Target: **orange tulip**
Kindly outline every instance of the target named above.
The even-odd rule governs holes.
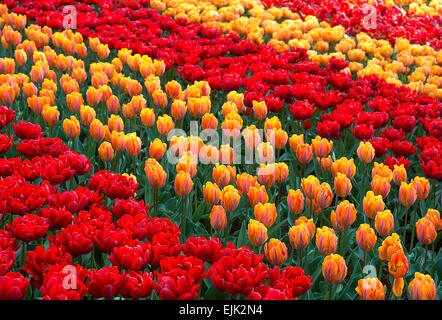
[[[226,213],[223,207],[219,205],[215,205],[217,206],[213,206],[210,215],[210,222],[213,229],[217,231],[220,231],[226,228]]]
[[[287,179],[289,175],[289,169],[287,164],[283,162],[281,162],[275,164],[276,183],[280,184],[284,183]]]
[[[372,250],[374,246],[376,243],[377,237],[375,234],[373,229],[367,224],[361,224],[356,232],[356,238],[358,245],[361,249],[361,250],[368,251]]]
[[[197,171],[197,164],[195,159],[192,153],[190,152],[185,152],[181,157],[176,165],[176,171],[178,172],[180,171],[184,171],[190,174],[191,178],[192,178],[196,175]]]
[[[437,233],[434,225],[433,222],[425,217],[423,217],[416,222],[416,230],[418,238],[420,242],[426,245],[430,244],[434,242],[437,236]]]
[[[100,158],[103,162],[107,162],[112,161],[112,160],[114,156],[114,150],[112,147],[111,143],[105,141],[101,143],[98,149],[98,153],[100,157]]]
[[[394,228],[394,218],[390,210],[386,209],[388,210],[381,211],[376,214],[375,221],[375,227],[377,231],[381,237],[385,237],[392,233],[392,232]]]
[[[306,197],[312,200],[315,196],[316,191],[320,184],[318,179],[314,176],[310,175],[306,178],[302,178],[301,183],[301,187]]]
[[[417,195],[413,185],[413,183],[411,183],[407,184],[406,182],[402,182],[399,189],[399,202],[404,206],[409,207],[415,203]]]
[[[137,133],[130,133],[126,135],[125,136],[125,149],[130,156],[135,156],[139,154],[141,150],[141,139],[135,134]]]
[[[396,279],[404,277],[408,272],[409,270],[408,264],[408,260],[405,255],[403,250],[398,251],[392,255],[391,259],[388,264],[389,273]]]
[[[296,153],[297,149],[297,146],[304,143],[304,136],[303,134],[299,135],[294,134],[290,137],[289,141],[290,149],[291,147],[292,151]]]
[[[180,120],[183,119],[187,111],[187,107],[185,102],[180,100],[175,100],[172,102],[171,109],[171,113],[172,117],[176,120]]]
[[[415,177],[412,181],[415,191],[416,189],[416,194],[417,200],[421,201],[425,200],[428,196],[430,191],[430,185],[428,180],[424,177]]]
[[[402,182],[406,182],[407,180],[407,173],[405,168],[403,164],[399,165],[401,166],[394,165],[393,176],[393,180],[396,185],[400,186]]]
[[[301,224],[296,226],[292,226],[289,230],[289,239],[291,246],[295,249],[301,250],[307,247],[309,243],[310,239],[310,236],[309,231],[305,225],[306,224]]]
[[[270,143],[266,142],[263,142],[259,143],[256,149],[258,156],[259,163],[274,163],[275,156],[273,147]]]
[[[421,273],[416,272],[412,281],[410,281],[408,288],[409,293],[412,300],[435,300],[437,292],[435,283],[431,276],[427,274],[425,275]]]
[[[213,114],[209,113],[205,113],[202,118],[201,123],[202,129],[205,130],[209,129],[216,130],[216,129],[218,126],[218,120]]]
[[[67,136],[72,139],[78,138],[78,137],[80,133],[80,124],[76,117],[75,116],[71,116],[69,119],[65,119],[63,122],[63,128]]]
[[[152,94],[152,98],[154,102],[154,103],[158,108],[162,109],[166,107],[168,102],[167,101],[167,95],[160,89],[156,89]]]
[[[235,91],[232,91],[227,94],[227,101],[235,103],[238,109],[238,112],[242,112],[244,105],[244,95]]]
[[[374,179],[376,175],[381,177],[388,178],[389,183],[390,182],[392,178],[393,174],[391,169],[386,165],[382,164],[384,163],[379,163],[375,162],[372,171],[372,178]]]
[[[60,113],[57,108],[56,106],[50,107],[52,106],[45,105],[47,106],[43,109],[42,114],[44,121],[47,126],[52,127],[56,125],[59,119]]]
[[[205,202],[210,206],[214,206],[218,203],[220,199],[220,195],[221,191],[217,184],[215,184],[209,181],[203,187],[203,193]]]
[[[302,143],[298,145],[296,151],[296,156],[299,162],[305,165],[309,163],[312,159],[312,149],[310,145],[308,144]]]
[[[258,120],[262,120],[266,118],[267,114],[267,107],[265,101],[263,101],[259,102],[254,100],[255,101],[252,101],[253,108],[252,106],[254,117]]]
[[[330,254],[324,258],[322,265],[322,272],[325,280],[329,283],[335,285],[341,283],[344,279],[347,273],[347,267],[345,261],[343,257],[337,254]]]
[[[438,210],[429,208],[425,216],[428,219],[432,222],[437,232],[438,231],[442,229],[442,220],[440,216],[440,214]]]
[[[384,300],[385,298],[385,290],[386,288],[379,279],[375,278],[363,278],[365,279],[360,279],[358,282],[358,287],[355,289],[359,296],[360,296],[361,300]]]
[[[356,167],[354,164],[354,159],[349,160],[345,157],[343,157],[332,163],[331,169],[333,177],[336,177],[337,173],[339,172],[344,174],[350,179],[354,177],[356,171]]]
[[[350,180],[346,175],[339,172],[337,172],[337,174],[334,179],[334,185],[335,191],[337,196],[341,198],[346,198],[350,193],[352,189],[352,185]]]
[[[177,81],[173,80],[168,82],[165,85],[165,89],[167,96],[168,96],[172,99],[178,99],[182,93],[182,89],[180,84]]]
[[[320,158],[324,158],[328,156],[331,151],[333,145],[333,141],[330,141],[324,138],[319,137],[321,136],[317,136],[312,140],[311,144],[312,150],[315,156]]]
[[[152,188],[156,189],[160,189],[164,187],[167,179],[167,173],[166,173],[161,165],[152,165],[148,167],[147,173],[147,177]]]
[[[267,188],[271,187],[275,184],[276,180],[276,168],[275,164],[261,164],[258,169],[258,177],[259,183],[263,185]]]
[[[265,186],[261,186],[257,183],[253,186],[251,186],[247,195],[250,201],[250,206],[254,207],[259,203],[266,203],[268,200],[268,195],[266,191]]]
[[[220,195],[221,203],[224,209],[228,212],[233,212],[238,206],[240,199],[240,195],[237,189],[230,185],[226,185],[222,190]]]
[[[352,225],[356,219],[356,215],[357,213],[354,205],[347,200],[343,201],[337,206],[336,211],[332,210],[331,213],[330,218],[333,228],[339,231],[344,231],[348,229]]]
[[[123,151],[125,148],[125,136],[124,132],[120,132],[113,130],[111,133],[111,143],[115,151]]]
[[[83,125],[87,127],[89,127],[93,120],[95,119],[96,115],[96,111],[92,108],[86,105],[82,105],[80,109],[80,120]]]
[[[280,265],[285,263],[288,257],[287,247],[284,243],[277,239],[272,238],[267,244],[266,242],[264,249],[265,255],[270,264],[275,265]]]
[[[15,99],[16,95],[14,88],[5,83],[1,85],[0,86],[0,101],[3,105],[10,106],[12,105]]]
[[[305,204],[305,200],[304,196],[301,191],[302,190],[295,190],[291,189],[288,191],[287,200],[288,206],[291,213],[296,215],[301,213],[304,209]]]
[[[252,186],[256,184],[257,180],[257,178],[247,173],[244,172],[240,174],[242,175],[237,175],[236,180],[236,185],[238,190],[242,196],[246,197],[251,187]]]
[[[268,239],[267,234],[267,229],[264,224],[263,224],[256,220],[252,219],[250,219],[248,226],[248,237],[251,244],[256,247],[259,247],[264,244],[267,240]]]
[[[89,129],[90,134],[93,140],[95,141],[99,141],[103,139],[104,137],[104,127],[100,120],[98,119],[94,119],[91,123]]]
[[[375,156],[375,150],[371,143],[369,141],[365,142],[361,141],[357,150],[358,157],[360,161],[367,164],[372,162]]]
[[[142,121],[143,126],[148,127],[150,127],[154,125],[155,123],[155,114],[153,109],[151,108],[143,108],[140,113],[141,123]]]
[[[106,105],[108,112],[110,112],[112,114],[116,114],[119,112],[120,108],[120,103],[118,97],[114,96],[116,95],[111,95],[106,101]]]
[[[174,123],[171,117],[166,114],[163,115],[158,117],[157,124],[157,129],[161,136],[167,136],[171,130],[172,131],[174,128]]]
[[[333,162],[331,156],[329,156],[325,158],[317,158],[317,160],[320,166],[321,170],[326,172],[331,170],[331,169]]]
[[[384,261],[390,261],[393,254],[397,252],[402,250],[402,246],[399,237],[399,235],[393,232],[390,236],[386,237],[382,244],[378,249],[380,259]]]
[[[190,192],[193,186],[193,182],[190,174],[187,172],[181,170],[176,174],[174,185],[176,194],[179,196],[187,196]]]
[[[215,166],[212,170],[212,176],[215,183],[221,188],[223,188],[229,184],[230,180],[230,173],[227,169],[225,165],[221,165],[215,164]]]
[[[108,120],[108,125],[109,129],[111,132],[114,131],[123,132],[124,128],[124,124],[123,120],[120,116],[112,114]]]
[[[335,233],[334,230],[326,226],[323,227],[316,230],[316,245],[320,254],[324,255],[328,255],[336,252],[337,246],[337,242],[338,238]]]
[[[245,146],[250,150],[254,150],[261,142],[261,137],[258,130],[255,125],[251,125],[243,129],[242,134],[244,138]]]
[[[391,187],[390,182],[391,179],[388,177],[384,177],[378,176],[376,175],[373,179],[371,183],[371,186],[373,191],[375,195],[381,195],[384,200],[388,196]]]
[[[366,216],[371,219],[375,218],[376,214],[381,211],[385,210],[385,204],[383,200],[381,195],[377,195],[376,197],[373,191],[368,191],[366,195],[363,200],[363,211]]]
[[[272,226],[276,220],[277,215],[276,208],[275,204],[268,203],[262,204],[263,203],[258,203],[258,204],[254,206],[254,213],[255,219],[262,223],[268,228]]]

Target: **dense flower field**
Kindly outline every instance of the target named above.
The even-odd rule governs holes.
[[[372,300],[440,299],[442,287],[441,219],[442,137],[442,84],[441,1],[351,1],[191,0],[83,1],[2,0],[0,14],[0,299],[77,299],[229,299],[268,300],[319,299]]]

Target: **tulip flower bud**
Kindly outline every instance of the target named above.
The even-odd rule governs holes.
[[[259,163],[265,164],[266,163],[274,163],[275,156],[273,147],[270,143],[266,142],[262,142],[260,143],[259,143],[256,149],[256,150],[258,157]]]
[[[246,197],[251,187],[255,185],[257,181],[257,178],[247,173],[244,172],[240,174],[242,175],[237,175],[236,181],[236,185],[238,190],[243,197]]]
[[[412,300],[435,300],[437,292],[435,283],[431,276],[427,274],[425,275],[421,273],[416,272],[412,281],[411,280],[408,287],[408,291]]]
[[[242,131],[242,135],[243,135],[246,148],[250,150],[254,150],[261,142],[261,137],[258,130],[255,125],[251,125],[247,127]]]
[[[106,60],[110,53],[110,50],[107,44],[99,44],[96,51],[97,55],[100,60]]]
[[[361,141],[358,148],[357,149],[358,158],[359,158],[361,162],[367,164],[372,162],[375,156],[375,150],[371,143],[369,141],[365,142]]]
[[[262,223],[268,228],[272,226],[276,219],[277,215],[276,208],[275,204],[268,203],[262,204],[263,203],[258,203],[258,204],[254,206],[254,213],[255,219]]]
[[[167,95],[160,89],[156,89],[152,94],[152,98],[154,102],[154,103],[158,108],[162,109],[166,107],[168,102],[167,99]]]
[[[152,188],[156,189],[160,189],[164,187],[167,179],[167,174],[164,170],[162,166],[158,164],[159,165],[152,165],[148,167],[147,173],[147,177]]]
[[[272,187],[275,183],[276,179],[276,169],[275,164],[271,164],[265,165],[267,164],[261,164],[258,169],[258,177],[259,183],[263,185],[267,188],[268,188]]]
[[[239,113],[238,112],[238,110],[235,104],[232,102],[227,101],[226,103],[225,103],[221,106],[223,117],[226,117],[227,114],[231,112]]]
[[[174,128],[174,123],[171,117],[166,114],[163,115],[158,117],[157,124],[157,129],[161,136],[167,136],[171,130],[172,131]]]
[[[235,103],[238,109],[238,112],[242,112],[243,111],[244,103],[244,95],[241,93],[236,92],[238,91],[232,91],[227,94],[227,101]]]
[[[125,148],[125,136],[124,132],[120,132],[113,130],[111,133],[111,143],[115,151],[123,151]]]
[[[287,179],[289,175],[289,169],[287,164],[283,162],[275,163],[276,183],[280,184],[284,183]]]
[[[405,276],[408,273],[409,269],[408,260],[405,255],[403,250],[399,250],[392,255],[390,260],[388,264],[389,273],[395,278],[401,278]]]
[[[282,129],[275,129],[274,131],[274,135],[275,139],[274,144],[275,148],[279,150],[284,148],[286,144],[288,139],[288,135],[287,132]]]
[[[373,191],[375,195],[381,195],[383,199],[385,199],[389,193],[391,188],[390,181],[391,179],[387,177],[383,177],[379,176],[376,175],[373,179],[371,183],[371,186]]]
[[[218,126],[218,119],[211,113],[205,113],[202,118],[201,123],[202,129],[205,130],[209,129],[216,130],[216,129]]]
[[[229,184],[230,180],[230,173],[227,169],[225,165],[221,165],[215,164],[215,165],[212,170],[212,176],[215,183],[221,188],[223,188]]]
[[[425,217],[423,217],[416,222],[416,230],[418,238],[420,242],[426,245],[430,244],[434,242],[437,236],[437,233],[434,225],[431,220],[430,220]]]
[[[302,190],[295,190],[291,189],[288,191],[287,200],[288,206],[291,213],[296,215],[301,213],[304,209],[305,204],[305,200],[304,196],[301,191]]]
[[[284,243],[277,239],[272,238],[267,244],[266,242],[264,249],[265,255],[267,259],[271,265],[280,265],[285,263],[288,257],[287,247]]]
[[[352,189],[352,185],[350,179],[348,179],[346,175],[339,172],[338,171],[335,177],[334,181],[334,185],[335,191],[337,196],[341,198],[346,198],[350,193]]]
[[[416,200],[417,195],[413,185],[413,183],[411,183],[407,184],[406,182],[402,182],[400,187],[399,190],[399,202],[404,206],[408,207],[412,205],[413,205]]]
[[[378,212],[375,217],[375,227],[377,231],[381,237],[385,237],[392,233],[392,232],[394,228],[394,218],[390,210],[386,209],[386,210]]]
[[[343,201],[336,207],[336,213],[333,209],[331,212],[330,218],[333,228],[340,231],[344,231],[348,229],[352,225],[356,219],[356,215],[357,213],[354,205],[347,200]]]
[[[367,217],[371,219],[375,218],[376,214],[379,212],[384,210],[385,206],[385,204],[383,200],[381,195],[377,195],[376,197],[373,191],[368,191],[366,195],[363,200],[363,209],[364,213]]]
[[[100,120],[98,119],[94,119],[91,123],[89,128],[90,134],[93,140],[96,141],[102,140],[104,137],[104,127]]]
[[[91,123],[95,118],[96,117],[96,113],[94,109],[88,106],[82,105],[80,109],[80,120],[83,125],[87,127],[89,127]]]
[[[415,177],[412,181],[412,183],[416,192],[416,194],[417,200],[422,201],[426,199],[428,197],[430,189],[430,185],[428,180],[424,177]]]
[[[12,105],[15,99],[16,95],[14,88],[5,83],[0,86],[0,101],[3,105],[10,106]]]
[[[118,97],[114,96],[116,95],[111,95],[106,101],[106,105],[108,112],[110,112],[112,114],[117,114],[119,111],[120,107],[120,103]]]
[[[193,186],[193,182],[190,174],[187,172],[181,170],[176,174],[174,185],[176,194],[179,196],[187,196],[190,192]]]
[[[267,107],[265,101],[263,101],[259,102],[254,100],[255,101],[252,101],[253,108],[253,112],[255,119],[260,120],[262,120],[266,118],[267,114]]]
[[[110,143],[106,141],[101,143],[98,149],[98,151],[100,158],[103,162],[111,162],[114,156],[114,150],[112,147],[111,143]]]
[[[318,179],[314,176],[310,175],[306,178],[302,178],[301,183],[301,187],[306,197],[312,200],[315,196],[316,191],[320,184]]]
[[[182,92],[182,90],[181,86],[177,81],[174,80],[167,82],[165,85],[166,94],[172,99],[178,99],[180,96]]]
[[[325,172],[330,171],[332,166],[333,162],[331,158],[331,156],[329,156],[325,158],[317,158],[317,160],[320,166],[321,170]]]
[[[291,246],[295,249],[301,250],[307,247],[309,243],[310,239],[310,235],[308,230],[305,224],[301,224],[296,226],[292,226],[289,230],[289,239]]]
[[[222,190],[220,195],[221,203],[223,207],[227,212],[231,212],[235,211],[238,206],[240,199],[240,195],[237,189],[230,185],[226,185]]]
[[[192,179],[196,174],[197,172],[197,164],[191,152],[187,152],[185,153],[184,153],[182,157],[181,157],[176,165],[176,170],[177,172],[182,171],[189,173]]]
[[[149,149],[149,153],[150,157],[154,158],[158,161],[163,157],[166,151],[167,147],[166,143],[164,143],[159,139],[157,138],[150,144]]]
[[[143,126],[148,127],[150,127],[154,125],[155,123],[155,114],[153,109],[151,108],[143,108],[140,113],[141,123],[142,121]]]
[[[347,273],[347,267],[345,261],[343,257],[337,254],[330,254],[324,258],[322,265],[322,272],[325,280],[329,283],[335,285],[341,283],[344,279]]]
[[[82,105],[83,105],[84,101],[82,94],[77,92],[73,92],[66,95],[66,104],[70,111],[74,113],[75,113],[79,112]]]
[[[187,107],[185,101],[178,100],[174,100],[172,103],[171,108],[171,113],[172,117],[176,120],[180,120],[183,119],[187,111]]]
[[[89,106],[97,106],[99,102],[100,104],[101,98],[100,90],[93,87],[89,87],[87,90],[86,95],[86,100]]]
[[[122,132],[124,129],[124,123],[121,117],[117,115],[112,114],[108,120],[108,127],[111,132],[115,130],[115,131]]]
[[[390,182],[392,178],[393,174],[390,168],[382,163],[378,164],[380,163],[375,162],[372,171],[372,177],[374,180],[375,176],[378,176],[388,178],[389,183]]]
[[[226,144],[225,145],[221,145],[219,149],[219,160],[220,160],[222,164],[232,164],[234,155],[234,151],[232,147],[229,146],[231,145]]]
[[[386,288],[379,279],[375,278],[365,278],[360,280],[359,279],[357,288],[355,289],[359,296],[360,296],[361,300],[384,300],[385,298],[385,290]]]
[[[22,49],[16,49],[14,53],[15,61],[17,65],[21,67],[21,66],[25,65],[27,60],[27,56],[26,52]]]
[[[436,231],[438,231],[442,229],[442,222],[439,211],[434,209],[429,208],[426,213],[425,217],[431,221],[435,227]]]
[[[320,158],[324,158],[328,156],[331,151],[333,145],[333,141],[330,141],[324,138],[319,137],[321,136],[317,136],[312,140],[311,144],[312,150],[315,156]]]
[[[310,145],[308,144],[302,143],[298,145],[296,151],[296,155],[299,162],[303,164],[308,164],[312,159],[312,149]]]
[[[322,210],[330,206],[333,198],[333,194],[329,184],[327,183],[323,183],[317,187],[316,190],[314,199]]]
[[[226,213],[223,207],[219,205],[215,205],[214,207],[213,205],[210,215],[210,222],[213,229],[219,232],[219,231],[223,230],[226,226]]]
[[[398,251],[402,250],[402,246],[397,233],[391,233],[393,234],[387,237],[386,237],[382,244],[378,249],[380,259],[384,261],[390,261],[392,255]]]
[[[268,200],[268,195],[266,191],[265,186],[261,186],[257,183],[253,186],[251,186],[247,195],[250,201],[250,206],[254,207],[259,203],[266,203]]]
[[[250,242],[253,246],[258,247],[262,246],[267,240],[268,239],[267,234],[267,229],[264,224],[263,224],[256,220],[252,219],[250,219],[248,226],[248,237]]]
[[[297,146],[304,143],[304,136],[303,134],[299,135],[294,134],[290,137],[289,141],[290,149],[291,147],[292,151],[296,153],[297,149]]]
[[[349,179],[353,178],[355,174],[356,170],[356,166],[354,164],[354,159],[349,160],[345,157],[343,157],[332,163],[331,169],[333,177],[336,177],[338,171],[339,172],[345,174]]]
[[[324,255],[328,255],[336,252],[337,246],[337,242],[338,238],[335,233],[334,230],[326,226],[323,227],[316,230],[316,245],[320,254]]]
[[[399,165],[401,166],[395,165],[394,164],[393,176],[393,180],[396,185],[400,186],[402,182],[406,182],[407,180],[407,173],[405,168],[403,164]]]
[[[215,205],[219,202],[220,196],[221,191],[217,184],[215,184],[209,181],[203,187],[203,193],[205,202],[210,206],[214,206]]]
[[[131,133],[126,135],[125,136],[125,148],[127,152],[130,156],[135,156],[139,154],[141,150],[141,139],[135,134],[137,133]]]
[[[76,117],[75,116],[71,116],[69,119],[65,119],[63,122],[63,128],[67,136],[72,139],[78,138],[78,137],[80,133],[80,124]]]
[[[376,243],[377,237],[375,234],[374,230],[367,224],[361,224],[356,232],[356,238],[358,245],[361,249],[361,250],[368,251],[372,250],[374,246]]]
[[[59,119],[60,113],[58,110],[59,109],[55,106],[51,107],[47,105],[46,104],[47,107],[42,110],[42,114],[44,121],[47,126],[52,127],[56,125]]]

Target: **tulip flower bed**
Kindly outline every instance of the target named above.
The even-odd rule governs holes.
[[[334,299],[440,299],[442,268],[440,245],[442,222],[440,217],[442,164],[441,104],[436,95],[424,95],[406,86],[390,83],[374,74],[360,75],[351,72],[350,62],[331,55],[324,61],[315,61],[307,48],[296,47],[280,51],[274,43],[255,43],[233,32],[225,32],[180,18],[164,16],[161,1],[76,1],[78,33],[63,29],[63,2],[19,1],[7,0],[1,6],[0,115],[0,299],[247,299],[251,300]]]

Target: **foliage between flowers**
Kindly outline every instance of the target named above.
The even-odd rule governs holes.
[[[0,96],[1,106],[0,167],[0,211],[2,215],[0,274],[1,299],[141,299],[224,299],[324,299],[440,298],[442,258],[439,250],[441,222],[439,213],[441,168],[440,101],[402,86],[397,86],[372,75],[357,79],[346,72],[347,62],[333,57],[324,68],[308,60],[305,48],[279,53],[271,45],[258,45],[233,34],[227,35],[180,19],[172,20],[147,7],[149,2],[121,2],[115,12],[112,0],[95,5],[77,4],[79,33],[54,31],[63,25],[58,2],[40,9],[37,3],[7,1],[9,7],[44,26],[27,25],[25,17],[10,14],[1,6],[3,23]],[[191,120],[198,120],[198,128],[244,136],[239,155],[252,148],[262,163],[234,163],[233,141],[215,147],[199,137],[180,138],[169,134],[175,127],[189,131]],[[274,132],[274,140],[265,135],[253,140],[255,130],[265,128]],[[181,155],[177,164],[167,162],[166,149]]]

